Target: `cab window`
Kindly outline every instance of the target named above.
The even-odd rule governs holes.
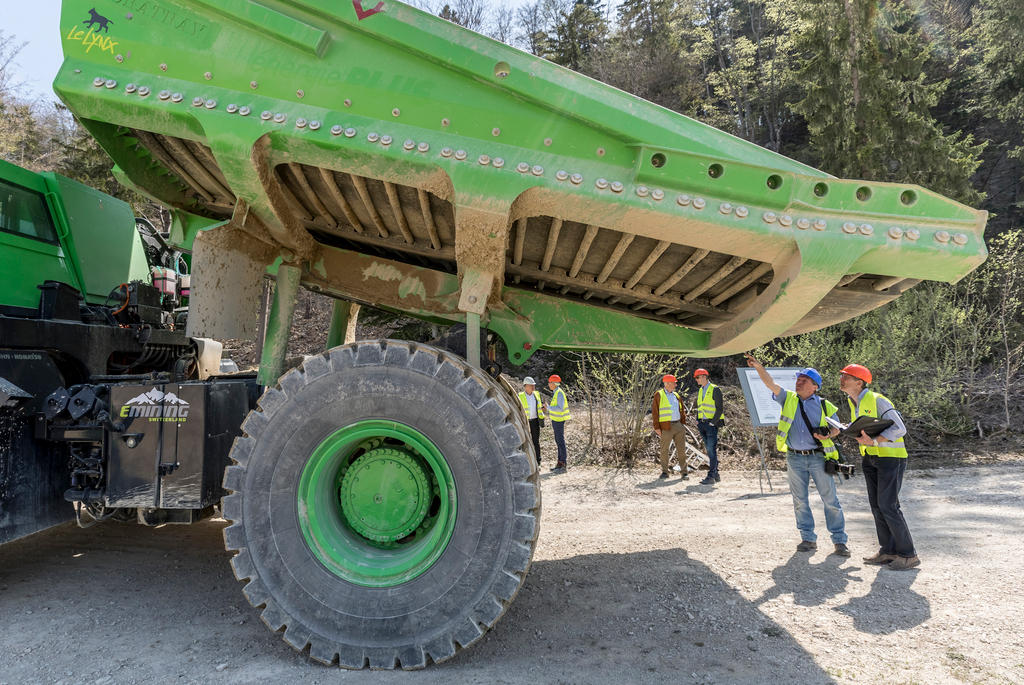
[[[40,194],[0,180],[0,231],[16,234],[52,243],[57,243],[57,234],[48,211],[44,197]]]

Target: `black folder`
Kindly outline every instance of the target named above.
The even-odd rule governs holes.
[[[846,435],[854,438],[859,437],[862,431],[866,433],[869,437],[875,437],[891,426],[895,423],[889,419],[863,416],[859,417],[844,430],[842,431],[842,435]]]

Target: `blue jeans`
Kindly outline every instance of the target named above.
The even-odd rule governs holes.
[[[698,420],[698,429],[704,442],[709,460],[709,467],[708,476],[718,476],[718,460],[717,453],[718,427],[709,420]]]
[[[551,420],[554,435],[554,439],[557,447],[557,465],[566,465],[567,454],[564,435],[565,422]]]
[[[803,541],[815,542],[817,537],[814,531],[814,521],[809,501],[809,482],[812,477],[823,504],[827,528],[834,544],[845,544],[848,539],[845,529],[845,522],[834,479],[825,472],[822,453],[806,454],[796,454],[790,451],[787,455],[787,477],[793,501],[797,527]]]

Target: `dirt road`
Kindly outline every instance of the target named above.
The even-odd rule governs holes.
[[[900,573],[863,565],[859,557],[874,552],[873,527],[860,477],[840,489],[854,558],[831,557],[826,533],[816,555],[798,554],[791,503],[782,473],[773,473],[774,491],[760,495],[756,475],[728,473],[714,490],[677,479],[657,481],[657,472],[580,468],[561,476],[544,476],[541,540],[527,582],[504,618],[481,642],[449,662],[415,673],[345,672],[308,662],[266,629],[244,599],[228,565],[219,522],[155,529],[109,522],[86,530],[65,526],[0,548],[0,683],[421,683],[606,683],[845,682],[868,683],[1024,683],[1024,576],[1018,567],[1024,555],[1024,464],[908,472],[904,505],[924,565],[918,570]]]

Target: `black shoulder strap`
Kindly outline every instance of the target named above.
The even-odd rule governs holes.
[[[798,396],[798,407],[802,418],[804,422],[807,427],[810,434],[813,439],[820,444],[821,441],[816,437],[814,428],[811,425],[803,405],[803,401]],[[824,407],[822,407],[822,411],[824,411]]]

